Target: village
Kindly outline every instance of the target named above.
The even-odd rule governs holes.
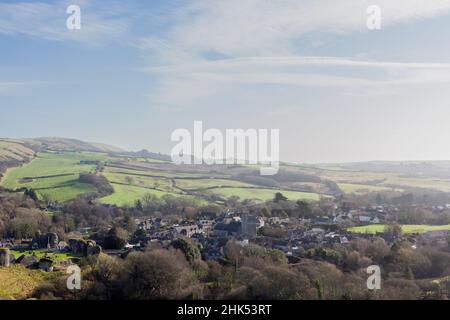
[[[386,228],[379,232],[353,232],[349,226],[358,227],[382,225],[393,215],[400,211],[398,207],[391,205],[387,206],[379,205],[350,209],[333,205],[327,215],[308,218],[294,218],[286,216],[274,216],[266,217],[248,210],[237,211],[229,209],[224,210],[219,214],[208,212],[200,212],[192,218],[156,217],[137,217],[133,219],[137,229],[135,233],[113,248],[103,248],[105,240],[94,237],[95,231],[91,226],[77,229],[80,237],[62,241],[57,234],[52,232],[41,234],[31,239],[0,239],[0,267],[7,267],[14,264],[19,264],[27,268],[44,270],[48,272],[63,271],[70,265],[80,263],[81,259],[101,253],[125,259],[130,252],[137,251],[143,252],[155,245],[167,248],[177,239],[187,239],[198,246],[201,250],[202,259],[206,261],[221,261],[224,257],[224,248],[228,242],[233,241],[244,247],[253,244],[269,249],[276,249],[284,253],[290,263],[295,263],[305,256],[306,251],[317,248],[333,248],[337,245],[346,245],[354,239],[363,238],[368,240],[381,236],[390,246],[401,236]],[[406,235],[414,250],[420,246],[442,244],[447,242],[450,231],[440,230],[421,233],[411,233]],[[425,207],[437,216],[450,208],[450,204],[442,206]]]

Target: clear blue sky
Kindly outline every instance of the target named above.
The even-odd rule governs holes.
[[[336,162],[370,160],[450,159],[450,60],[450,0],[376,0],[382,12],[382,30],[371,31],[366,28],[366,8],[375,2],[362,0],[276,0],[108,1],[103,0],[67,1],[2,1],[0,5],[0,137],[26,137],[59,136],[107,143],[134,150],[144,148],[169,153],[171,148],[170,135],[175,128],[192,128],[194,120],[203,120],[205,127],[226,128],[280,128],[281,160],[301,162]],[[66,9],[69,4],[78,4],[81,9],[81,30],[68,30]]]

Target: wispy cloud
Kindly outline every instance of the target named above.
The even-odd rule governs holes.
[[[0,81],[0,96],[12,95],[16,95],[21,94],[25,91],[31,88],[45,86],[50,86],[71,85],[77,85],[96,84],[99,82],[85,81],[9,81],[5,82]]]
[[[155,73],[160,77],[161,81],[153,96],[155,103],[167,106],[190,105],[215,95],[231,91],[236,87],[255,86],[264,86],[261,90],[267,91],[274,87],[284,86],[293,87],[319,87],[344,88],[346,94],[353,92],[365,92],[365,96],[371,93],[378,95],[382,92],[389,92],[396,86],[402,86],[415,84],[450,83],[450,64],[442,63],[405,63],[378,61],[367,61],[322,57],[261,57],[230,59],[217,61],[199,62],[190,64],[148,68],[144,71]]]
[[[290,88],[307,87],[343,88],[342,94],[380,94],[392,92],[392,86],[408,85],[420,83],[446,83],[450,81],[450,68],[448,64],[430,63],[407,63],[375,61],[326,57],[302,57],[299,53],[305,45],[305,35],[343,35],[358,32],[368,32],[366,24],[368,6],[378,4],[382,11],[382,26],[386,29],[394,25],[414,22],[450,13],[450,0],[379,0],[375,2],[367,0],[348,0],[344,1],[326,0],[291,0],[275,1],[253,0],[244,1],[234,0],[203,1],[195,0],[190,2],[172,16],[173,25],[161,34],[141,39],[140,47],[151,52],[151,67],[144,69],[158,76],[159,86],[152,88],[151,99],[157,105],[176,107],[201,104],[212,97],[228,94],[236,96],[238,89],[258,86],[266,92],[282,86]]]
[[[167,12],[145,12],[139,1],[95,0],[23,1],[0,3],[0,34],[23,35],[51,40],[70,40],[91,43],[115,40],[125,44],[160,52],[160,58],[165,57],[173,61],[177,58],[202,57],[210,53],[223,55],[227,57],[277,55],[289,55],[296,51],[298,37],[310,33],[341,34],[366,30],[367,8],[374,3],[382,8],[383,27],[387,28],[395,24],[411,22],[450,13],[450,0],[347,0],[342,1],[328,0],[276,0],[272,1],[260,0],[217,0],[213,1],[191,0],[167,6]],[[65,28],[66,8],[72,4],[77,4],[82,8],[83,28],[74,33]],[[161,33],[150,29],[138,36],[130,32],[133,26],[142,23],[143,16],[148,20],[155,20],[158,24],[167,23],[167,27]]]
[[[343,1],[327,0],[290,0],[276,1],[254,0],[224,0],[212,1],[194,0],[173,16],[174,26],[163,35],[142,40],[142,46],[152,49],[158,53],[160,58],[169,61],[184,60],[188,57],[199,58],[211,52],[228,57],[288,55],[296,54],[299,45],[298,38],[310,33],[333,34],[343,34],[358,31],[366,31],[367,9],[370,5],[377,4],[382,8],[383,29],[401,23],[406,23],[450,13],[450,0],[376,0],[347,0]]]
[[[140,47],[152,66],[144,70],[155,76],[158,84],[153,88],[150,97],[155,104],[176,107],[192,104],[219,95],[233,92],[237,87],[264,86],[265,91],[273,87],[343,87],[348,95],[353,90],[378,93],[385,92],[386,87],[423,83],[448,83],[450,77],[448,64],[381,62],[350,59],[299,56],[299,50],[305,43],[299,39],[309,34],[346,34],[366,31],[367,7],[376,3],[382,10],[383,28],[450,13],[450,0],[376,0],[347,0],[343,1],[329,0],[218,0],[214,1],[194,0],[184,2],[178,9],[174,6],[163,20],[166,25],[157,32],[153,30],[144,30],[139,37],[130,31],[140,14],[134,6],[110,0],[107,5],[98,0],[68,0],[56,2],[34,2],[26,1],[0,4],[0,34],[36,37],[54,41],[73,41],[96,45],[110,41]],[[79,4],[82,9],[83,25],[81,30],[70,31],[65,28],[66,8],[71,3]],[[6,92],[12,85],[3,84],[1,91]]]
[[[69,1],[60,1],[53,3],[40,2],[34,1],[7,3],[0,3],[0,35],[19,35],[55,41],[70,41],[92,45],[96,45],[113,41],[120,41],[124,39],[128,31],[130,22],[127,18],[122,15],[123,9],[111,4],[107,6],[99,7],[100,3],[98,1],[76,0]],[[66,20],[69,16],[66,12],[67,7],[72,4],[78,4],[82,9],[82,28],[79,30],[68,30],[66,26]]]

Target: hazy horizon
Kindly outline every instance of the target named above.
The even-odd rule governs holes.
[[[350,164],[355,163],[374,162],[372,163],[379,162],[381,163],[386,162],[425,162],[450,162],[450,159],[402,159],[396,160],[376,159],[356,161],[332,162],[310,162],[288,161],[281,159],[280,161],[287,164],[310,165],[317,165]],[[117,145],[113,143],[107,143],[100,141],[84,140],[72,137],[63,137],[53,136],[51,137],[0,137],[0,139],[11,140],[18,139],[16,140],[29,139],[44,139],[48,138],[65,139],[70,139],[79,140],[87,143],[100,144],[121,149],[125,152],[138,152],[144,150],[155,153],[161,153],[159,154],[170,156],[170,152],[166,153],[156,150],[148,149],[144,147],[132,149],[127,149],[126,147]]]
[[[350,0],[343,3],[325,0],[281,1],[211,1],[191,0],[104,2],[97,0],[42,1],[2,1],[0,7],[0,136],[7,138],[42,137],[64,137],[109,144],[128,150],[144,149],[169,154],[173,144],[170,140],[171,132],[178,128],[193,129],[194,120],[202,120],[206,128],[249,128],[280,129],[280,159],[285,162],[314,164],[374,161],[429,161],[450,160],[450,148],[446,147],[450,137],[450,89],[450,0],[368,1]],[[66,29],[66,7],[75,3],[81,7],[81,30]],[[374,4],[381,8],[382,30],[367,30],[367,7]]]

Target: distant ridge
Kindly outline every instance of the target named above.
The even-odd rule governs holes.
[[[122,152],[126,151],[117,147],[101,143],[95,143],[85,142],[80,140],[68,138],[52,137],[42,137],[38,138],[14,139],[0,139],[1,140],[23,145],[35,151],[47,151],[51,150],[58,151],[80,151],[103,152]]]
[[[38,138],[26,138],[22,139],[0,138],[0,172],[8,167],[20,165],[33,159],[37,152],[52,151],[59,151],[68,152],[72,151],[77,152],[85,151],[90,152],[97,152],[115,154],[123,156],[136,157],[146,157],[164,161],[171,161],[170,156],[164,154],[152,152],[144,149],[136,152],[128,151],[118,147],[102,143],[92,142],[87,142],[76,139],[56,137],[40,137]]]

